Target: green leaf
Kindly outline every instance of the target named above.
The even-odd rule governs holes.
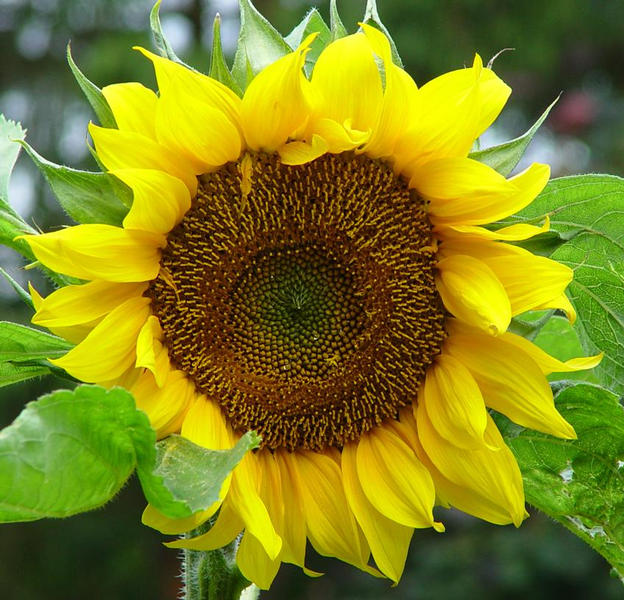
[[[116,128],[117,126],[114,116],[107,102],[102,93],[101,89],[91,82],[80,70],[74,61],[71,52],[71,47],[69,43],[67,46],[67,59],[71,70],[77,82],[94,111],[103,127],[112,128]]]
[[[35,259],[29,247],[23,240],[14,241],[14,237],[27,233],[34,233],[33,229],[28,225],[21,218],[10,206],[8,196],[9,179],[21,148],[16,141],[25,139],[25,132],[19,124],[7,119],[0,112],[0,244],[11,247],[30,259]]]
[[[563,389],[556,398],[557,409],[574,426],[579,440],[570,441],[559,439],[527,429],[506,441],[514,453],[522,471],[527,501],[569,529],[606,558],[620,577],[624,577],[624,412],[616,396],[603,388],[582,384]]]
[[[97,386],[81,386],[72,391],[60,390],[28,404],[12,425],[0,432],[0,521],[8,522],[33,520],[45,517],[64,517],[99,507],[112,498],[122,487],[134,469],[136,462],[136,446],[142,442],[153,446],[156,438],[145,414],[135,409],[132,396],[120,387],[109,391]]]
[[[396,45],[391,36],[388,30],[383,23],[379,15],[376,0],[367,0],[363,22],[377,28],[385,34],[389,41],[391,49],[393,62],[397,65],[402,68],[403,64],[397,49]]]
[[[273,27],[265,17],[261,15],[249,0],[239,0],[241,26],[238,41],[232,72],[233,77],[242,90],[246,89],[252,78],[265,67],[292,51],[280,33]]]
[[[39,365],[18,364],[8,363],[0,363],[0,388],[23,381],[50,374],[51,370],[45,366]],[[1,448],[2,432],[0,431],[0,446]],[[0,515],[2,509],[0,503]],[[2,472],[1,465],[0,467],[0,473]],[[2,458],[0,457],[0,466]]]
[[[217,12],[213,24],[213,41],[211,57],[210,70],[209,74],[213,78],[219,81],[231,89],[240,96],[242,96],[242,91],[240,87],[233,78],[224,56],[222,47],[220,29],[221,18]]]
[[[161,2],[161,0],[157,0],[150,12],[150,24],[156,48],[160,55],[172,61],[180,64],[194,71],[194,69],[182,61],[175,53],[173,48],[164,34],[161,23],[159,13]]]
[[[21,362],[41,359],[56,358],[64,355],[74,346],[70,343],[51,334],[19,324],[10,322],[0,322],[0,362],[10,361],[15,362]]]
[[[336,4],[336,0],[330,0],[330,21],[331,41],[334,41],[348,35],[348,33],[339,15]]]
[[[304,18],[291,32],[285,39],[288,44],[294,51],[307,36],[313,33],[319,33],[314,40],[306,57],[304,69],[308,76],[312,73],[313,67],[322,51],[331,41],[331,32],[317,9],[313,8],[307,14]]]
[[[480,150],[470,153],[469,157],[473,159],[488,165],[504,176],[508,176],[518,164],[536,133],[548,116],[551,110],[559,99],[559,95],[546,109],[540,117],[530,129],[522,135],[509,141],[486,149]]]
[[[255,433],[247,433],[233,449],[223,451],[207,450],[177,436],[158,443],[146,415],[135,407],[131,394],[120,387],[108,391],[99,386],[83,385],[72,391],[61,390],[28,404],[13,424],[0,432],[0,522],[27,521],[47,517],[63,517],[99,507],[112,498],[122,487],[135,468],[147,499],[159,510],[171,518],[182,518],[207,508],[217,500],[224,480],[248,450],[257,447],[259,439]],[[0,364],[0,382],[11,377],[16,381],[45,374],[49,371],[39,366],[28,366],[21,372],[15,369],[3,370],[7,364]]]
[[[574,279],[566,291],[578,313],[576,328],[586,353],[596,354],[602,350],[605,354],[601,364],[593,370],[601,384],[617,393],[624,394],[624,272],[624,179],[608,175],[582,175],[552,180],[534,202],[518,214],[506,220],[504,224],[539,221],[550,214],[551,228],[561,237],[550,257],[574,269]]]
[[[30,294],[25,290],[21,286],[13,277],[2,268],[0,266],[0,273],[8,282],[13,288],[19,297],[28,307],[34,311],[34,306]]]
[[[219,451],[205,449],[178,435],[173,435],[157,443],[156,465],[152,471],[139,467],[138,474],[146,497],[154,507],[171,518],[182,518],[207,508],[218,500],[220,490],[226,477],[240,461],[246,452],[259,446],[260,437],[254,432],[247,432],[231,450]]]
[[[58,201],[70,217],[78,223],[99,223],[120,226],[127,212],[127,207],[132,201],[132,193],[130,189],[119,181],[120,187],[113,185],[113,176],[106,173],[82,171],[55,164],[47,160],[40,155],[24,141],[22,144],[34,163],[49,183]],[[125,188],[123,201],[116,195]]]

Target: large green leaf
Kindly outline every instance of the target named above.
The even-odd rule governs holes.
[[[98,223],[114,225],[121,225],[124,218],[132,201],[132,192],[121,182],[114,184],[112,176],[106,173],[82,171],[55,164],[47,160],[37,153],[34,149],[24,142],[23,146],[39,170],[45,177],[62,207],[73,220],[79,223]],[[120,195],[120,189],[126,191]]]
[[[206,450],[178,437],[156,444],[155,433],[144,413],[136,409],[131,394],[120,387],[108,391],[98,386],[83,385],[72,391],[61,390],[29,403],[13,424],[0,432],[0,522],[27,521],[47,517],[64,517],[101,506],[116,494],[136,468],[147,499],[160,511],[173,518],[186,517],[211,505],[217,498],[224,480],[246,451],[257,446],[258,438],[252,433],[245,435],[234,449],[225,451]],[[4,372],[0,364],[0,381]]]
[[[586,384],[581,384],[564,389],[556,397],[557,408],[576,430],[579,439],[572,441],[562,440],[530,430],[522,430],[519,434],[515,428],[509,428],[506,441],[514,453],[522,471],[527,501],[572,531],[605,557],[624,581],[624,411],[615,395],[602,388]]]
[[[233,77],[242,90],[245,90],[253,77],[264,68],[277,60],[291,51],[291,49],[279,32],[272,26],[266,18],[259,13],[250,0],[239,0],[240,14],[240,32],[232,72]]]
[[[71,70],[77,82],[94,111],[103,127],[112,128],[116,128],[117,126],[114,116],[100,88],[90,81],[80,70],[74,61],[71,52],[71,47],[69,43],[67,46],[67,60]]]
[[[308,76],[312,73],[313,67],[322,51],[331,41],[331,33],[329,28],[318,11],[313,7],[304,18],[291,32],[285,39],[285,40],[294,51],[307,36],[313,33],[319,34],[314,40],[306,57],[304,69]]]
[[[503,175],[508,176],[518,164],[536,133],[546,119],[559,98],[558,96],[546,109],[540,117],[531,128],[522,135],[507,142],[485,149],[472,152],[469,157],[490,166]]]
[[[61,357],[74,346],[63,339],[45,332],[12,322],[0,322],[0,362],[25,362],[35,360]]]
[[[13,241],[15,237],[26,233],[34,233],[33,229],[23,221],[19,215],[11,208],[8,197],[9,179],[19,153],[20,147],[16,140],[24,140],[25,132],[19,124],[6,119],[0,112],[0,244],[11,247],[30,259],[34,257],[28,245],[22,240]]]
[[[27,521],[47,517],[64,517],[101,506],[119,491],[134,469],[136,462],[135,445],[142,437],[154,443],[154,434],[144,413],[136,410],[131,395],[122,389],[107,390],[94,386],[82,386],[73,391],[58,391],[29,404],[12,425],[0,432],[0,521]]]
[[[624,392],[624,179],[608,175],[581,175],[552,180],[533,203],[517,215],[506,220],[505,224],[521,222],[537,222],[550,215],[552,231],[547,245],[541,248],[543,254],[550,254],[551,258],[569,266],[574,270],[574,280],[568,288],[568,294],[578,313],[576,327],[586,352],[594,354],[602,350],[606,354],[595,372],[601,383],[618,394]],[[532,245],[540,243],[538,237]]]

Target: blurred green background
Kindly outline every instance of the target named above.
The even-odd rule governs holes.
[[[551,163],[554,175],[593,171],[620,174],[624,171],[624,5],[621,0],[528,0],[524,2],[469,0],[379,0],[380,13],[395,39],[407,69],[419,84],[440,73],[469,64],[477,50],[486,61],[503,48],[516,48],[498,57],[494,68],[515,90],[498,123],[483,137],[484,146],[521,134],[562,90],[563,96],[532,145],[526,159]],[[490,526],[455,512],[441,511],[438,516],[447,523],[447,533],[416,532],[403,579],[395,589],[334,560],[323,559],[310,552],[310,567],[328,573],[321,579],[308,579],[295,567],[283,566],[271,591],[261,598],[304,600],[372,599],[521,598],[609,599],[623,597],[622,584],[609,576],[609,566],[573,535],[536,513],[519,530]],[[148,16],[152,0],[0,0],[0,111],[25,125],[30,143],[50,160],[81,168],[96,169],[87,149],[86,126],[92,115],[65,63],[65,45],[71,39],[74,59],[97,85],[132,80],[155,86],[148,62],[129,49],[136,43],[150,47]],[[174,599],[179,589],[177,553],[162,546],[163,536],[140,525],[143,502],[137,483],[133,480],[114,502],[101,510],[66,520],[0,526],[0,596],[3,600],[146,599]],[[223,17],[222,33],[227,52],[234,50],[238,27],[237,0],[165,0],[161,11],[163,27],[179,54],[202,71],[208,67],[212,20],[217,10]],[[20,157],[11,186],[11,202],[28,221],[45,230],[67,222],[46,185],[27,159]],[[0,390],[0,426],[9,425],[26,402],[59,383],[45,380]],[[257,7],[284,33],[288,33],[311,5],[300,0],[256,0]],[[5,281],[0,281],[0,319],[27,322],[29,317]],[[22,283],[27,280],[20,257],[0,247],[0,264]],[[364,1],[344,0],[338,6],[350,31],[363,14]],[[324,16],[328,16],[328,0],[315,4]],[[30,272],[42,292],[48,284]]]

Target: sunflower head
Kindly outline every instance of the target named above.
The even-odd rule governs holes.
[[[120,226],[90,223],[26,238],[37,258],[51,269],[86,281],[41,297],[32,291],[37,311],[33,320],[78,344],[54,363],[82,381],[129,387],[161,437],[176,432],[209,449],[229,448],[250,428],[262,435],[261,449],[245,457],[225,482],[218,503],[186,520],[171,520],[148,506],[143,521],[168,534],[187,531],[217,514],[214,526],[201,536],[170,544],[205,551],[224,545],[243,533],[236,557],[243,575],[263,588],[269,587],[282,561],[304,566],[307,539],[318,552],[399,581],[414,528],[444,528],[434,517],[434,505],[453,506],[493,523],[519,525],[526,516],[521,475],[489,412],[498,411],[520,425],[568,439],[575,430],[556,412],[546,373],[592,367],[598,358],[558,362],[524,339],[507,331],[512,317],[528,310],[561,309],[573,320],[575,314],[563,291],[572,279],[571,269],[513,244],[548,229],[548,225],[497,227],[495,222],[528,205],[547,184],[549,167],[535,163],[510,179],[468,156],[474,142],[502,110],[511,90],[476,56],[472,66],[447,73],[419,87],[394,59],[391,42],[378,28],[363,23],[355,34],[343,36],[335,26],[334,41],[323,46],[313,34],[268,59],[248,54],[248,31],[244,29],[234,75],[222,64],[208,77],[172,59],[139,49],[154,66],[159,94],[137,83],[110,84],[101,91],[118,127],[89,126],[100,163],[133,191],[133,203]]]

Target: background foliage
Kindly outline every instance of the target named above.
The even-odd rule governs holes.
[[[496,62],[496,70],[514,89],[512,100],[495,129],[487,134],[485,146],[521,134],[562,89],[565,93],[531,147],[526,160],[550,161],[557,175],[591,170],[624,173],[624,110],[621,24],[624,20],[624,4],[606,1],[500,3],[492,1],[380,0],[380,10],[408,69],[420,83],[439,73],[471,63],[475,49],[487,60],[502,48],[515,45],[517,51],[503,54]],[[606,563],[571,535],[536,514],[518,531],[490,526],[453,512],[438,515],[448,523],[446,535],[417,531],[403,581],[394,589],[335,561],[312,557],[310,567],[327,572],[329,576],[312,582],[295,569],[284,566],[272,590],[262,598],[501,598],[526,597],[615,598],[621,595],[620,583],[608,580]],[[92,115],[65,63],[65,45],[70,38],[75,61],[98,85],[136,79],[153,86],[149,65],[128,49],[136,43],[149,46],[148,15],[152,1],[121,2],[116,0],[0,0],[0,111],[29,128],[29,142],[43,156],[75,167],[94,168],[85,143],[86,124]],[[65,520],[3,526],[0,535],[0,581],[6,598],[174,598],[177,590],[175,553],[160,546],[163,537],[139,524],[143,496],[133,482],[106,509]],[[222,34],[226,48],[232,49],[236,38],[236,2],[169,1],[162,8],[163,26],[180,57],[206,71],[212,19],[217,8],[223,15]],[[34,226],[49,229],[66,222],[46,184],[23,156],[14,175],[12,194],[18,210]],[[25,401],[59,384],[46,378],[38,384],[30,383],[0,390],[0,426],[6,426],[18,415]],[[256,6],[285,34],[300,20],[308,5],[295,0],[257,1]],[[28,320],[10,287],[0,282],[1,320]],[[363,2],[345,1],[339,4],[344,22],[352,26],[362,16]],[[25,280],[18,256],[0,247],[0,260],[18,280]],[[584,238],[557,248],[563,260],[577,260],[572,253]],[[520,451],[529,452],[534,441],[518,437]],[[327,16],[327,3],[317,3],[322,13]],[[27,217],[36,211],[37,223]]]

